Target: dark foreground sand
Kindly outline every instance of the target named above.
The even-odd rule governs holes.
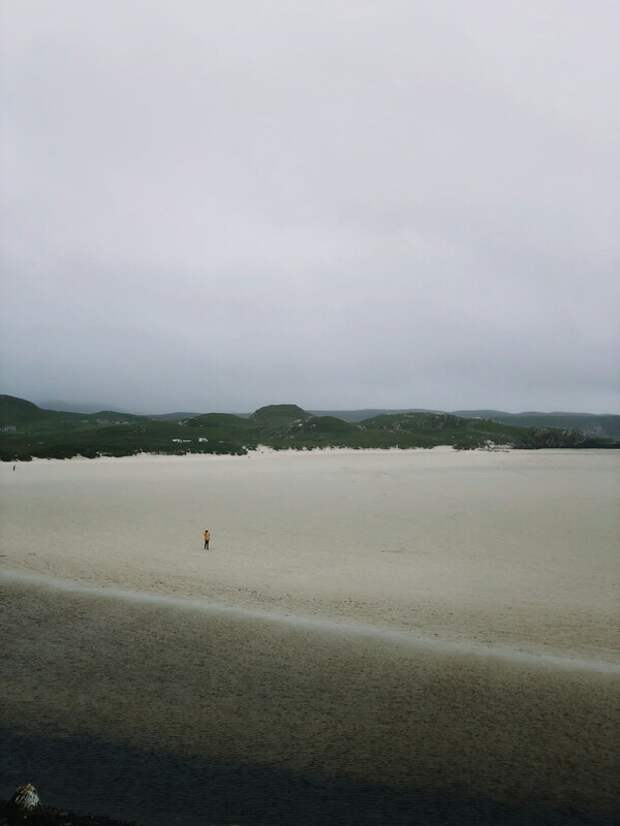
[[[549,665],[542,659],[516,663],[497,656],[446,652],[351,632],[322,631],[275,621],[64,591],[0,580],[4,645],[1,664],[3,753],[2,796],[7,796],[20,780],[33,780],[48,803],[156,824],[180,823],[398,823],[519,822],[562,823],[610,822],[617,801],[618,673],[586,666]]]

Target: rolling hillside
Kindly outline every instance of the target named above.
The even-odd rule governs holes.
[[[490,410],[464,410],[456,411],[456,415],[472,418],[479,417],[488,418],[501,423],[526,427],[551,427],[576,430],[587,436],[604,437],[615,439],[620,439],[620,415],[610,414],[599,414],[552,412],[524,412],[515,414]]]
[[[170,454],[199,453],[244,454],[262,444],[277,449],[309,449],[332,446],[357,448],[403,448],[451,445],[459,449],[470,449],[494,445],[508,445],[516,448],[593,447],[620,446],[620,442],[598,437],[587,437],[575,430],[546,427],[526,427],[500,422],[490,417],[464,417],[452,414],[424,411],[381,413],[356,421],[349,421],[333,415],[314,415],[298,406],[282,404],[265,406],[246,416],[224,413],[208,413],[186,418],[140,416],[112,411],[101,411],[91,414],[46,410],[26,400],[10,396],[0,396],[0,459],[5,461],[24,460],[32,457],[63,458],[79,455],[89,457],[101,455],[120,456],[146,452]]]
[[[471,419],[485,419],[516,427],[555,428],[578,431],[589,437],[605,437],[616,440],[620,439],[620,414],[600,414],[553,412],[532,412],[512,413],[490,409],[480,409],[478,410],[462,410],[450,411],[451,415]],[[314,415],[330,415],[352,422],[358,422],[381,415],[388,415],[412,413],[441,413],[442,411],[415,408],[398,410],[388,409],[376,409],[313,411]]]

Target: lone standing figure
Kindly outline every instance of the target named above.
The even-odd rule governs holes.
[[[205,529],[203,534],[204,540],[204,549],[208,550],[209,548],[210,537],[210,533],[209,529]]]

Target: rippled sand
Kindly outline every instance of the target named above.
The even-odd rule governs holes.
[[[348,453],[44,462],[1,468],[3,513],[0,601],[5,641],[1,663],[0,735],[4,732],[4,777],[35,780],[30,770],[65,796],[57,802],[163,825],[179,813],[170,800],[181,795],[181,823],[492,823],[501,822],[572,823],[610,817],[616,803],[619,661],[614,651],[618,570],[618,452],[464,453],[438,450],[401,453]],[[213,551],[202,551],[201,532],[208,525],[214,536]],[[113,778],[104,790],[96,784],[102,775]]]

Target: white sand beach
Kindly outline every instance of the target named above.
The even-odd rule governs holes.
[[[447,447],[428,451],[317,451],[309,453],[255,453],[245,457],[188,456],[32,462],[0,466],[2,490],[1,569],[82,583],[171,596],[196,598],[252,609],[359,622],[434,638],[617,662],[617,610],[620,574],[618,539],[620,535],[620,452],[612,451],[455,452]],[[202,549],[202,530],[209,526],[213,539],[209,553]]]

